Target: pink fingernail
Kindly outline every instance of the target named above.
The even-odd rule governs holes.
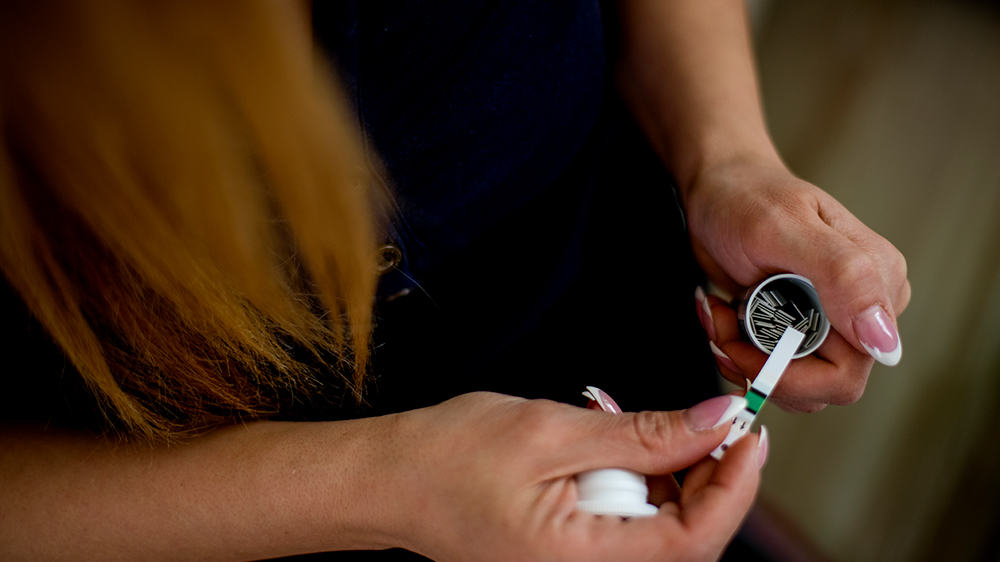
[[[622,410],[612,398],[605,391],[593,386],[588,386],[584,395],[589,398],[591,402],[586,407],[590,409],[597,409],[614,414],[621,414]]]
[[[761,425],[760,428],[756,454],[758,468],[763,468],[767,460],[769,449],[769,435],[766,426]]]
[[[888,366],[893,366],[900,363],[902,348],[900,339],[894,323],[887,312],[879,305],[874,305],[855,317],[853,321],[853,326],[860,343],[869,354],[879,362]]]
[[[716,340],[716,335],[712,313],[705,294],[702,288],[700,286],[696,287],[695,296],[699,319],[710,341]]]
[[[708,399],[686,410],[683,415],[685,421],[690,428],[697,431],[714,429],[731,421],[737,414],[747,406],[747,400],[741,396],[725,395]]]

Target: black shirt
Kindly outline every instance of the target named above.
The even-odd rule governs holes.
[[[714,367],[694,311],[693,290],[700,278],[691,258],[681,212],[670,179],[627,114],[611,86],[609,62],[615,29],[598,1],[565,0],[544,2],[314,2],[313,29],[350,95],[371,151],[382,158],[400,208],[390,244],[402,249],[403,261],[381,279],[371,412],[385,412],[432,404],[461,392],[483,389],[576,402],[584,384],[603,385],[626,409],[679,408],[715,392]]]

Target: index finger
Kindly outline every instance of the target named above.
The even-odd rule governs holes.
[[[751,507],[759,485],[759,468],[757,460],[757,437],[749,435],[732,446],[720,462],[707,458],[694,467],[684,486],[680,503],[669,502],[663,505],[655,516],[622,521],[620,525],[601,525],[596,547],[601,559],[642,559],[684,553],[684,558],[701,559],[717,558],[725,546],[736,532]],[[701,478],[690,479],[697,472],[703,473]]]
[[[760,469],[763,459],[758,457],[764,453],[759,446],[759,435],[750,434],[730,447],[721,461],[706,459],[694,467],[685,480],[682,489],[679,517],[693,540],[707,545],[712,550],[722,550],[738,529],[753,503],[760,483]]]

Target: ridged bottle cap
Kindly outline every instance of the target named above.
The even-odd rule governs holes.
[[[648,491],[644,476],[633,471],[622,469],[600,469],[577,475],[577,481],[579,497],[577,509],[600,515],[615,515],[623,517],[642,517],[655,515],[659,508],[646,502]]]

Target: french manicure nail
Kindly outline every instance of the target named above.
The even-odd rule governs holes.
[[[714,326],[714,321],[710,307],[708,303],[707,298],[702,287],[698,286],[695,292],[695,298],[698,305],[698,314],[702,325],[710,341],[716,340],[716,334]]]
[[[725,395],[708,399],[686,410],[683,415],[686,424],[693,430],[699,431],[717,428],[731,421],[737,414],[747,406],[747,400],[741,396]]]
[[[900,339],[894,323],[887,312],[879,305],[874,305],[856,316],[853,321],[853,326],[860,343],[869,354],[880,363],[889,366],[897,365],[901,358],[902,348]]]
[[[593,386],[587,386],[587,391],[582,393],[592,401],[586,406],[590,409],[597,409],[617,415],[623,413],[620,407],[605,391]]]
[[[760,428],[756,454],[757,464],[758,462],[758,468],[763,468],[767,460],[769,449],[769,435],[766,426],[761,425]]]

